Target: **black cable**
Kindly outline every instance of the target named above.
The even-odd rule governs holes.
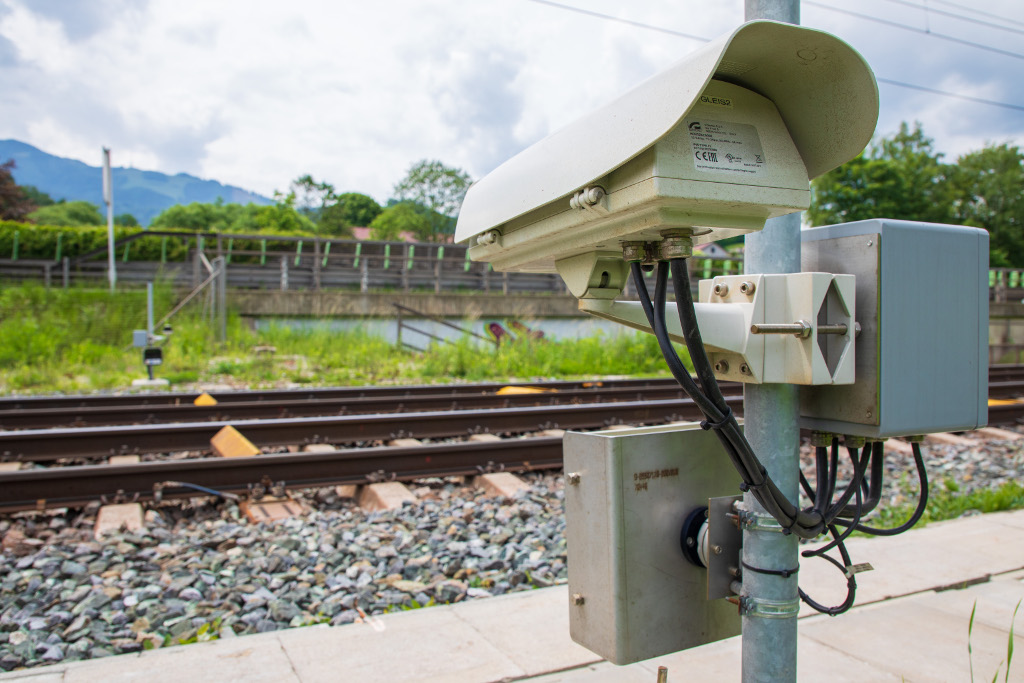
[[[807,557],[813,557],[824,556],[828,551],[842,543],[855,529],[855,525],[851,525],[840,535],[831,542],[819,548],[802,552],[802,556]],[[855,494],[854,519],[855,523],[860,521],[862,510],[862,498],[860,486],[853,489]],[[861,464],[866,467],[867,463],[866,454]],[[863,469],[861,469],[858,479],[863,476]],[[829,527],[835,527],[834,524]]]
[[[884,463],[884,454],[882,442],[876,442],[866,448],[871,450],[870,467],[871,465],[870,482],[862,477],[862,488],[866,497],[863,507],[860,512],[861,516],[866,515],[875,509],[880,501],[883,487]],[[854,514],[852,510],[843,508],[834,516],[838,518],[850,518]]]
[[[820,512],[824,512],[827,502],[830,500],[825,497],[828,492],[828,450],[824,447],[820,446],[815,448],[816,472],[816,485],[815,496],[813,500],[814,509]]]
[[[910,518],[903,524],[897,527],[886,529],[880,529],[857,523],[853,523],[857,530],[867,534],[879,536],[893,536],[904,532],[913,527],[920,519],[926,509],[928,498],[928,479],[919,444],[915,442],[911,444],[919,478],[920,490],[918,505]],[[836,524],[847,525],[852,523],[836,519]]]
[[[804,591],[798,588],[800,599],[817,611],[835,617],[851,608],[855,599],[857,585],[854,574],[849,570],[852,562],[844,542],[853,530],[853,526],[845,530],[843,534],[839,534],[835,525],[829,525],[828,528],[833,537],[833,541],[820,548],[802,552],[803,557],[819,557],[828,561],[841,570],[847,577],[847,596],[842,604],[832,607],[826,607],[815,601]],[[843,562],[839,563],[832,557],[824,553],[834,547],[838,547]],[[859,484],[851,489],[855,492],[857,509],[861,508],[861,489]],[[867,465],[867,455],[863,459],[863,466]],[[859,520],[860,516],[856,515],[855,520]]]
[[[828,491],[825,497],[826,505],[830,504],[835,494],[837,480],[839,452],[838,438],[833,438],[829,462],[828,479]],[[820,510],[824,513],[827,509],[823,508]]]
[[[850,570],[851,560],[844,543],[840,540],[837,544],[842,559],[842,563],[827,555],[819,555],[824,559],[830,562],[847,576],[847,595],[845,600],[839,605],[832,607],[826,607],[815,601],[802,589],[798,589],[800,599],[817,611],[832,616],[836,616],[850,609],[854,603],[857,585],[855,575]],[[839,536],[834,525],[829,525],[829,530],[835,538]]]
[[[859,454],[858,448],[847,447],[848,452],[854,472],[853,478],[845,491],[838,501],[831,506],[826,514],[826,522],[831,524],[838,515],[847,505],[856,492],[860,490],[863,478],[863,474],[866,469],[869,459],[870,454],[869,449],[865,448],[863,454]]]

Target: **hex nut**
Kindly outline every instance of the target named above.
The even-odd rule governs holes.
[[[573,604],[578,606],[585,604],[585,597],[582,595],[577,593],[572,595],[572,600]]]
[[[567,473],[565,478],[567,483],[571,485],[578,485],[580,482],[580,473],[571,472]]]

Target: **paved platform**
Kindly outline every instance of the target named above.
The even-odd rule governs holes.
[[[528,680],[547,683],[654,683],[658,666],[667,666],[670,682],[740,680],[740,640],[736,638],[625,667],[611,665],[568,639],[568,590],[563,586],[440,607],[397,613],[373,619],[369,624],[309,627],[1,674],[0,681],[57,683],[137,681],[179,683],[183,680],[301,681],[476,682]],[[1024,598],[1024,510],[973,517],[933,525],[893,538],[852,539],[848,546],[855,562],[870,562],[876,571],[860,574],[857,607],[840,617],[806,616],[799,621],[799,680],[804,681],[965,681],[971,678],[971,660],[968,656],[968,622],[973,605],[977,605],[972,637],[973,671],[978,680],[989,680],[1002,667],[998,680],[1003,681],[1013,607]],[[820,602],[837,602],[845,591],[843,578],[823,560],[803,562],[800,585]],[[1018,656],[1009,680],[1024,682],[1024,606],[1014,636]]]

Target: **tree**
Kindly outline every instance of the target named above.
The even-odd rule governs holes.
[[[77,200],[79,201],[61,202],[40,208],[29,214],[28,219],[37,224],[61,226],[87,226],[106,225],[106,219],[95,205],[87,201]]]
[[[17,166],[12,158],[0,165],[0,220],[24,221],[29,214],[35,210],[36,206],[22,188],[15,182],[12,171]]]
[[[426,216],[414,205],[408,202],[400,202],[392,205],[382,211],[370,224],[370,238],[376,240],[384,240],[391,241],[400,240],[403,232],[408,232],[420,239],[425,239],[432,234],[432,226]]]
[[[114,225],[125,227],[141,227],[138,221],[131,213],[125,213],[114,216]]]
[[[954,222],[985,228],[990,233],[990,261],[993,266],[1024,267],[1024,194],[1024,154],[1021,149],[1004,143],[998,146],[990,145],[978,151],[960,156],[950,175],[950,190],[953,198],[952,209]]]
[[[40,190],[34,186],[28,185],[24,185],[20,187],[24,193],[36,207],[40,207],[49,206],[58,203],[50,195]]]
[[[460,169],[446,166],[438,160],[422,160],[411,166],[405,178],[394,187],[395,196],[400,200],[413,202],[427,210],[423,214],[429,225],[429,233],[423,237],[432,241],[439,241],[454,232],[454,225],[466,192],[472,182],[470,176]]]
[[[384,210],[373,198],[361,193],[350,192],[337,195],[333,204],[325,208],[323,219],[327,220],[328,216],[336,216],[353,226],[368,226]]]
[[[170,229],[202,231],[227,231],[243,212],[244,208],[240,204],[208,203],[193,202],[187,205],[177,205],[169,207],[156,216],[150,223],[150,228]]]
[[[289,196],[294,197],[294,207],[301,213],[315,222],[319,222],[323,209],[335,199],[335,187],[328,182],[318,182],[308,173],[291,182]]]
[[[812,184],[812,195],[808,218],[812,225],[826,225],[880,217],[946,223],[952,219],[952,201],[947,180],[951,167],[941,162],[942,155],[934,151],[932,140],[924,135],[919,124],[915,124],[912,131],[904,122],[897,133],[873,144],[867,152],[814,180]]]

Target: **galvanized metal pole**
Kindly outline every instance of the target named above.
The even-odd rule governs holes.
[[[218,338],[221,343],[226,342],[226,298],[227,280],[226,257],[221,256],[214,259],[214,266],[218,275],[216,282],[216,302],[215,306],[217,311],[218,317],[217,323],[218,327]]]
[[[149,282],[146,286],[147,296],[147,344],[152,343],[154,328],[154,296],[153,283]]]
[[[797,613],[799,606],[797,574],[786,577],[744,569],[742,576],[744,615],[742,621],[742,679],[744,683],[797,681]],[[746,384],[744,391],[744,431],[753,448],[783,493],[793,502],[798,502],[799,438],[797,387],[791,385],[773,384],[756,385]],[[745,239],[745,272],[750,273],[784,273],[800,271],[800,213],[769,220],[761,232],[748,234]],[[777,530],[744,530],[742,555],[744,564],[766,570],[790,570],[799,564],[798,539],[793,535],[784,535]],[[745,20],[768,19],[799,25],[799,0],[745,0]],[[745,507],[756,514],[768,514],[748,492],[744,499]]]
[[[107,208],[108,246],[108,278],[111,293],[115,292],[117,279],[114,246],[113,209],[113,199],[112,174],[109,148],[103,147],[103,169],[102,173],[103,191],[103,198]]]

